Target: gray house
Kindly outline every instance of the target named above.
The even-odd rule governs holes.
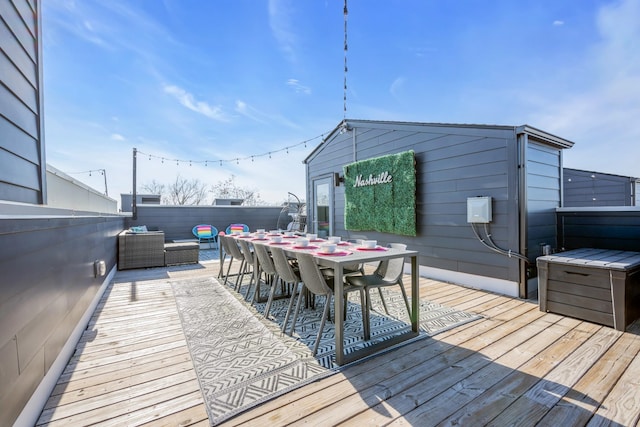
[[[308,228],[322,234],[333,234],[351,238],[377,239],[382,244],[401,242],[418,251],[422,275],[523,298],[537,293],[535,260],[547,245],[553,247],[556,241],[556,209],[562,205],[562,150],[573,146],[573,142],[528,126],[470,125],[353,120],[348,119],[341,122],[304,161],[306,168],[308,211]],[[413,150],[415,161],[415,236],[345,227],[345,212],[348,206],[345,175],[351,166],[368,159],[374,159]],[[489,217],[477,223],[471,218],[475,200],[481,200]],[[386,209],[375,203],[370,208],[372,212]],[[372,173],[370,183],[379,179]]]

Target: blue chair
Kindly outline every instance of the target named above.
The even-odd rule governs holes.
[[[192,232],[194,236],[198,238],[198,242],[207,241],[209,242],[210,249],[212,241],[218,248],[217,241],[218,231],[216,227],[206,224],[200,224],[193,227]]]
[[[227,235],[237,233],[250,231],[249,227],[245,224],[230,224],[226,229],[226,231],[225,231]]]

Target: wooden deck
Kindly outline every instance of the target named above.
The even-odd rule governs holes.
[[[638,426],[640,417],[640,327],[637,322],[625,332],[565,317],[540,312],[535,302],[520,300],[421,278],[421,295],[435,302],[484,315],[484,319],[461,326],[428,339],[421,340],[345,369],[340,373],[298,389],[231,419],[222,425],[272,426],[296,424],[319,425],[496,425],[529,425],[562,426],[602,425]],[[160,269],[119,272],[96,311],[88,330],[96,331],[81,343],[44,409],[38,425],[178,425],[209,425],[170,286],[150,278],[204,274],[217,277],[217,262],[201,263],[198,269]]]

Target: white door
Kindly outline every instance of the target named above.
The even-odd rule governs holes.
[[[333,234],[333,188],[331,178],[322,178],[314,180],[313,191],[313,232],[318,234],[318,237],[324,238]]]

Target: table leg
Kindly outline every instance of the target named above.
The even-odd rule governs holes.
[[[334,266],[334,305],[335,327],[335,345],[336,363],[341,366],[344,362],[344,311],[343,306],[344,308],[343,274],[343,270],[341,266]]]
[[[413,332],[419,332],[419,321],[420,317],[419,310],[419,289],[418,268],[417,255],[411,256],[411,288],[412,292],[411,301],[412,306],[411,315],[411,323]]]

